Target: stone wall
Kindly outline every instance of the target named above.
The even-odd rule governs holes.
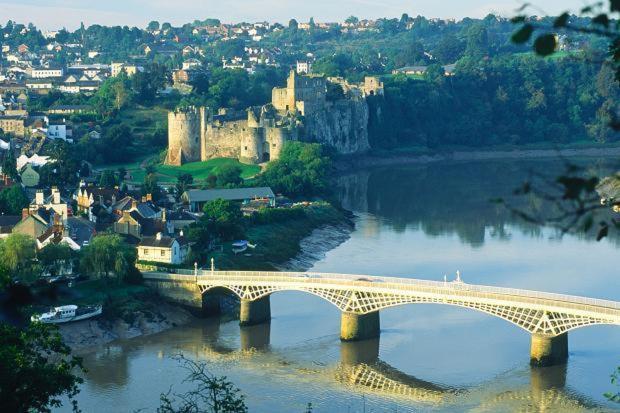
[[[168,151],[166,164],[173,165],[180,165],[185,162],[200,161],[201,148],[200,147],[201,125],[201,111],[196,108],[190,108],[183,111],[168,112]]]
[[[174,280],[159,280],[149,279],[145,277],[144,284],[154,289],[163,297],[167,300],[174,303],[197,310],[202,310],[202,295],[196,283]]]

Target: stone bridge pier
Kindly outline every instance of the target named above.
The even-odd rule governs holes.
[[[564,333],[556,336],[552,336],[540,334],[531,334],[530,361],[531,366],[538,366],[542,367],[556,365],[566,363],[568,356],[568,333]]]

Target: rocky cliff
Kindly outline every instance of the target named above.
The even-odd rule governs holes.
[[[304,140],[330,145],[336,149],[338,153],[343,154],[361,153],[369,150],[368,129],[369,109],[365,99],[344,99],[333,102],[328,102],[325,107],[306,115],[304,122],[305,129]]]

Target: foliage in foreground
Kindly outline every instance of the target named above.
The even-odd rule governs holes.
[[[68,397],[72,402],[74,411],[78,411],[76,401],[72,399],[79,391],[78,385],[84,381],[73,373],[77,369],[82,370],[81,360],[70,355],[70,348],[63,343],[60,335],[54,327],[36,323],[21,330],[3,323],[0,326],[0,405],[3,411],[10,412],[23,413],[32,411],[47,412],[62,405],[61,397]]]
[[[220,377],[214,375],[208,371],[206,363],[187,359],[182,354],[175,357],[188,372],[188,377],[183,381],[194,384],[195,388],[185,393],[179,394],[171,394],[173,390],[160,394],[160,405],[156,412],[160,413],[244,413],[248,411],[244,401],[245,398],[237,387],[224,376]]]

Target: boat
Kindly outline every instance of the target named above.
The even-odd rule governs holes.
[[[248,249],[248,241],[246,240],[240,240],[232,243],[232,251],[236,254],[243,252]]]
[[[97,316],[102,313],[102,305],[92,306],[85,306],[79,307],[76,305],[63,305],[65,306],[54,307],[48,312],[40,314],[31,315],[31,321],[35,322],[36,321],[48,324],[56,324],[82,320]]]

